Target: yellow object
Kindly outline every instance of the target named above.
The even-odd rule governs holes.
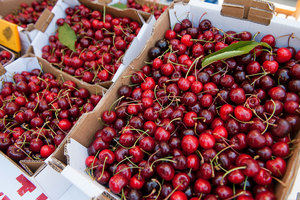
[[[17,25],[14,24],[1,19],[0,20],[0,44],[18,53],[21,51],[21,44],[18,29]]]
[[[300,17],[300,0],[298,0],[296,6],[295,10],[285,9],[287,8],[276,7],[275,11],[278,15],[278,13],[286,15],[286,17],[291,16],[295,17],[297,21]]]

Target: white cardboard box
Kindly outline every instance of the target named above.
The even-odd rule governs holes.
[[[0,182],[0,198],[8,200],[73,200],[87,200],[90,198],[87,196],[76,187],[72,185],[69,181],[60,174],[48,166],[38,175],[35,177],[30,177],[25,174],[18,168],[12,163],[4,157],[5,156],[0,155],[0,176],[2,180],[6,180]]]
[[[50,157],[45,160],[45,164],[39,169],[31,176],[26,175],[17,165],[9,160],[1,152],[0,157],[0,175],[1,179],[0,184],[0,199],[6,195],[8,199],[15,200],[34,200],[41,195],[40,199],[35,200],[47,200],[43,197],[45,196],[49,199],[56,200],[60,199],[65,200],[70,199],[74,200],[79,199],[77,200],[83,199],[81,200],[90,199],[86,195],[77,188],[72,185],[72,182],[67,179],[47,164],[51,159]],[[34,69],[42,69],[36,57],[23,57],[16,60],[10,64],[5,67],[6,73],[0,77],[0,90],[2,87],[2,81],[12,81],[13,74],[17,73],[21,73],[23,71],[30,71]],[[27,179],[28,188],[28,192],[21,196],[18,191],[22,186],[16,178],[20,176],[26,183]]]
[[[69,7],[73,7],[81,4],[76,0],[59,0],[51,12],[54,14],[54,17],[48,26],[48,27],[44,33],[39,31],[34,39],[31,44],[33,48],[35,55],[42,58],[42,51],[41,51],[44,46],[49,44],[48,37],[56,33],[55,32],[57,28],[56,22],[58,18],[66,18],[65,9]],[[140,15],[140,18],[143,23],[143,25],[137,37],[135,37],[130,46],[125,53],[122,64],[117,71],[112,80],[114,83],[120,75],[129,64],[134,59],[140,54],[151,35],[149,34],[151,31],[153,26],[156,21],[152,15],[146,23]]]
[[[200,2],[196,0],[191,0],[188,4],[176,3],[173,9],[170,9],[169,13],[171,26],[187,17],[192,21],[194,26],[198,26],[201,16],[205,13],[203,19],[210,19],[213,25],[225,31],[232,30],[237,32],[246,31],[250,31],[253,35],[258,32],[262,33],[257,36],[257,40],[259,40],[265,35],[271,33],[276,37],[277,37],[294,33],[296,37],[300,38],[300,23],[295,21],[290,21],[285,19],[274,17],[270,25],[266,26],[248,21],[221,16],[220,14],[221,6]],[[68,161],[67,166],[63,169],[61,173],[65,177],[84,192],[90,197],[96,197],[102,194],[105,188],[89,177],[85,171],[85,164],[84,162],[88,155],[87,148],[75,140],[71,138],[69,142],[65,146],[65,154],[67,154]],[[299,192],[299,178],[298,178],[294,187],[293,191],[287,199],[291,200],[295,199],[296,192]],[[283,37],[278,39],[277,40],[277,46],[287,46],[287,41],[288,37]],[[290,43],[296,50],[300,50],[300,40],[295,39],[291,39]],[[78,174],[75,177],[74,174]]]

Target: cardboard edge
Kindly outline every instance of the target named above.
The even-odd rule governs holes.
[[[34,25],[35,29],[36,29],[42,32],[46,32],[45,31],[50,23],[54,17],[55,14],[51,12],[47,7],[40,16],[37,21]]]
[[[90,93],[94,94],[91,92],[91,88],[94,88],[100,90],[103,95],[102,98],[106,95],[105,94],[107,90],[99,85],[95,85],[85,84],[81,82],[77,79],[68,74],[64,74],[59,70],[53,67],[50,63],[45,60],[35,56],[34,54],[30,53],[20,57],[23,58],[36,58],[38,61],[40,65],[42,70],[43,70],[43,64],[48,66],[48,70],[46,70],[47,73],[49,69],[50,70],[52,70],[52,74],[58,79],[60,79],[60,75],[64,77],[64,79],[73,81],[76,83],[77,87],[84,88],[88,89]],[[45,168],[47,164],[43,161],[33,160],[23,160],[19,161],[21,167],[15,162],[0,151],[2,155],[3,155],[8,159],[21,170],[21,171],[30,176],[36,176],[41,170]],[[93,111],[86,113],[80,116],[76,123],[68,133],[62,142],[55,150],[52,154],[53,155],[57,150],[58,152],[59,147],[64,144],[64,141],[66,141],[74,128],[82,121],[86,115],[93,112],[99,105],[101,101],[103,99],[101,99],[96,106],[95,106]],[[37,163],[40,166],[36,166]],[[4,67],[3,69],[6,71]],[[0,70],[1,72],[1,67]]]
[[[0,154],[6,158],[8,160],[22,172],[27,175],[31,177],[33,176],[33,172],[31,172],[31,170],[26,171],[26,170],[19,165],[5,154],[1,151],[0,150]]]

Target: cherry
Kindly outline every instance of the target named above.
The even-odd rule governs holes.
[[[251,130],[247,135],[246,140],[249,146],[253,148],[261,148],[265,146],[266,140],[264,136],[257,130]]]
[[[183,120],[184,124],[188,127],[194,127],[194,126],[196,122],[197,114],[194,112],[189,112],[185,114]]]
[[[25,159],[26,156],[22,150],[20,150],[20,148],[15,145],[10,145],[7,150],[7,156],[15,161],[19,161],[23,159]]]
[[[210,164],[206,163],[203,163],[200,167],[199,171],[201,176],[201,178],[208,180],[208,179],[212,178],[213,172]]]
[[[120,174],[115,174],[117,175],[112,176],[110,180],[109,181],[109,187],[112,192],[116,194],[117,194],[121,193],[122,189],[128,184],[128,182],[125,178],[125,177]]]
[[[59,121],[58,125],[60,128],[61,129],[64,131],[66,131],[70,130],[70,129],[72,126],[71,122],[67,119],[63,119]]]
[[[187,174],[183,173],[177,173],[174,177],[172,181],[173,188],[177,188],[177,190],[183,191],[188,187],[190,182],[190,178]]]
[[[243,174],[246,176],[252,177],[258,174],[260,169],[258,163],[254,159],[250,158],[244,158],[246,159],[242,159],[239,164],[246,167],[244,168],[246,169],[242,169]]]
[[[200,178],[198,179],[197,179],[194,185],[194,190],[199,193],[208,194],[211,192],[211,187],[210,183],[207,180]]]
[[[32,139],[30,142],[30,148],[32,151],[36,153],[40,152],[41,149],[44,144],[43,143],[41,139],[35,138],[37,139]]]
[[[288,134],[291,130],[291,126],[288,122],[287,120],[283,119],[279,119],[276,124],[276,126],[272,127],[271,131],[272,135],[279,137],[283,137]]]
[[[43,158],[47,158],[48,157],[53,153],[55,149],[53,145],[46,145],[42,146],[40,150],[40,154]]]
[[[275,74],[277,71],[279,66],[277,62],[275,61],[266,61],[263,63],[263,67],[266,72],[270,72],[271,74]]]
[[[142,188],[145,182],[145,181],[142,177],[137,174],[136,174],[132,177],[131,178],[129,182],[129,186],[134,189],[137,189],[138,190]]]
[[[231,101],[235,103],[236,104],[240,104],[244,103],[246,99],[244,90],[241,88],[237,88],[230,90],[230,92],[229,94]]]
[[[290,152],[288,144],[285,142],[276,142],[276,143],[272,145],[272,151],[274,155],[280,157],[284,157],[288,156]]]
[[[163,163],[159,164],[156,168],[156,170],[159,176],[163,179],[167,181],[169,181],[173,179],[174,177],[174,173],[175,173],[174,169],[171,164],[167,163]]]
[[[275,37],[272,35],[265,35],[261,40],[261,42],[264,42],[268,44],[272,47],[275,47],[276,43]]]
[[[95,156],[88,156],[85,161],[86,166],[89,168],[93,167],[95,163],[99,162],[98,161],[98,157],[97,159]]]
[[[277,51],[276,61],[279,63],[284,63],[288,61],[292,58],[292,54],[289,49],[285,48],[279,48]]]
[[[184,193],[180,191],[176,191],[171,195],[170,200],[187,200],[188,199],[185,193]]]
[[[261,192],[256,195],[255,199],[260,200],[275,200],[276,198],[274,194],[272,192],[268,191],[265,191]]]
[[[252,117],[252,111],[250,109],[243,106],[237,106],[234,110],[234,115],[237,119],[241,121],[246,122],[250,121]]]
[[[155,132],[154,135],[155,139],[158,141],[168,141],[170,138],[170,132],[165,129],[161,127],[158,127]]]
[[[113,123],[116,119],[116,117],[117,117],[115,112],[113,111],[104,111],[102,115],[102,118],[101,118],[104,122],[109,124]]]
[[[234,184],[242,184],[240,183],[244,182],[245,178],[244,175],[241,170],[238,169],[233,171],[227,176],[228,180],[229,181]]]
[[[266,163],[266,168],[272,172],[272,176],[273,175],[277,177],[282,177],[286,170],[286,163],[282,158],[278,157],[273,160],[268,160]]]
[[[227,138],[228,137],[228,133],[225,127],[223,126],[217,126],[212,132],[212,134],[217,141],[222,141],[222,140]]]
[[[233,196],[233,192],[231,188],[227,186],[219,186],[216,188],[216,192],[215,190],[216,194],[220,197],[218,198],[225,199],[229,198]]]
[[[199,135],[199,144],[202,148],[206,149],[210,149],[214,147],[215,143],[215,137],[212,135],[208,133],[203,133]]]
[[[260,168],[262,169],[259,169],[259,171],[253,178],[256,183],[260,185],[267,185],[271,184],[272,180],[272,178],[269,172],[264,169]]]
[[[168,40],[174,39],[176,36],[176,35],[175,31],[169,30],[167,30],[165,34],[165,38]]]

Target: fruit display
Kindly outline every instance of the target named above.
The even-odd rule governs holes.
[[[0,64],[4,65],[11,61],[12,61],[13,57],[13,54],[10,52],[6,50],[1,50],[0,48]]]
[[[252,200],[275,199],[275,184],[281,184],[281,179],[286,171],[286,162],[290,156],[295,135],[299,129],[300,55],[292,46],[277,47],[275,38],[272,34],[264,35],[259,42],[254,42],[256,36],[247,31],[239,32],[229,31],[225,32],[213,26],[210,20],[203,18],[195,28],[190,20],[185,19],[166,32],[163,39],[156,38],[156,43],[148,52],[148,59],[144,66],[138,66],[140,70],[131,74],[129,83],[120,82],[118,90],[119,98],[113,103],[109,101],[110,108],[100,113],[103,126],[94,135],[93,140],[88,147],[88,157],[84,161],[89,175],[95,180],[123,199],[133,200],[138,199],[203,200],[223,199]],[[220,58],[213,61],[213,56]]]
[[[142,4],[135,0],[128,0],[127,2],[127,6],[128,8],[132,8],[143,11],[149,13],[153,14],[157,20],[161,14],[166,10],[168,6],[164,5],[162,5],[151,3],[149,1],[148,5],[146,4]]]
[[[17,163],[21,160],[36,160],[41,161],[49,157],[63,140],[73,126],[82,114],[88,112],[92,111],[101,99],[103,95],[95,94],[91,94],[87,89],[77,87],[74,81],[68,80],[63,81],[57,78],[51,73],[43,73],[40,69],[35,69],[29,72],[25,71],[13,75],[13,82],[3,82],[0,94],[0,150]]]
[[[28,24],[34,24],[38,19],[44,10],[44,9],[49,8],[47,9],[52,10],[52,7],[55,5],[56,1],[57,0],[35,0],[37,1],[33,1],[31,4],[23,3],[20,4],[20,9],[16,10],[15,12],[8,15],[4,17],[4,19],[10,22],[18,25],[21,27],[26,28]]]
[[[119,17],[109,14],[104,11],[103,13],[97,10],[92,10],[83,5],[80,5],[73,8],[69,7],[64,11],[67,15],[65,19],[60,18],[55,22],[59,27],[67,25],[75,32],[77,38],[75,43],[74,52],[62,44],[59,39],[58,33],[49,37],[49,45],[44,46],[42,49],[42,57],[58,68],[71,75],[88,83],[98,83],[111,80],[121,64],[123,56],[133,40],[136,37],[140,30],[141,26],[137,21],[134,21],[127,17]]]

